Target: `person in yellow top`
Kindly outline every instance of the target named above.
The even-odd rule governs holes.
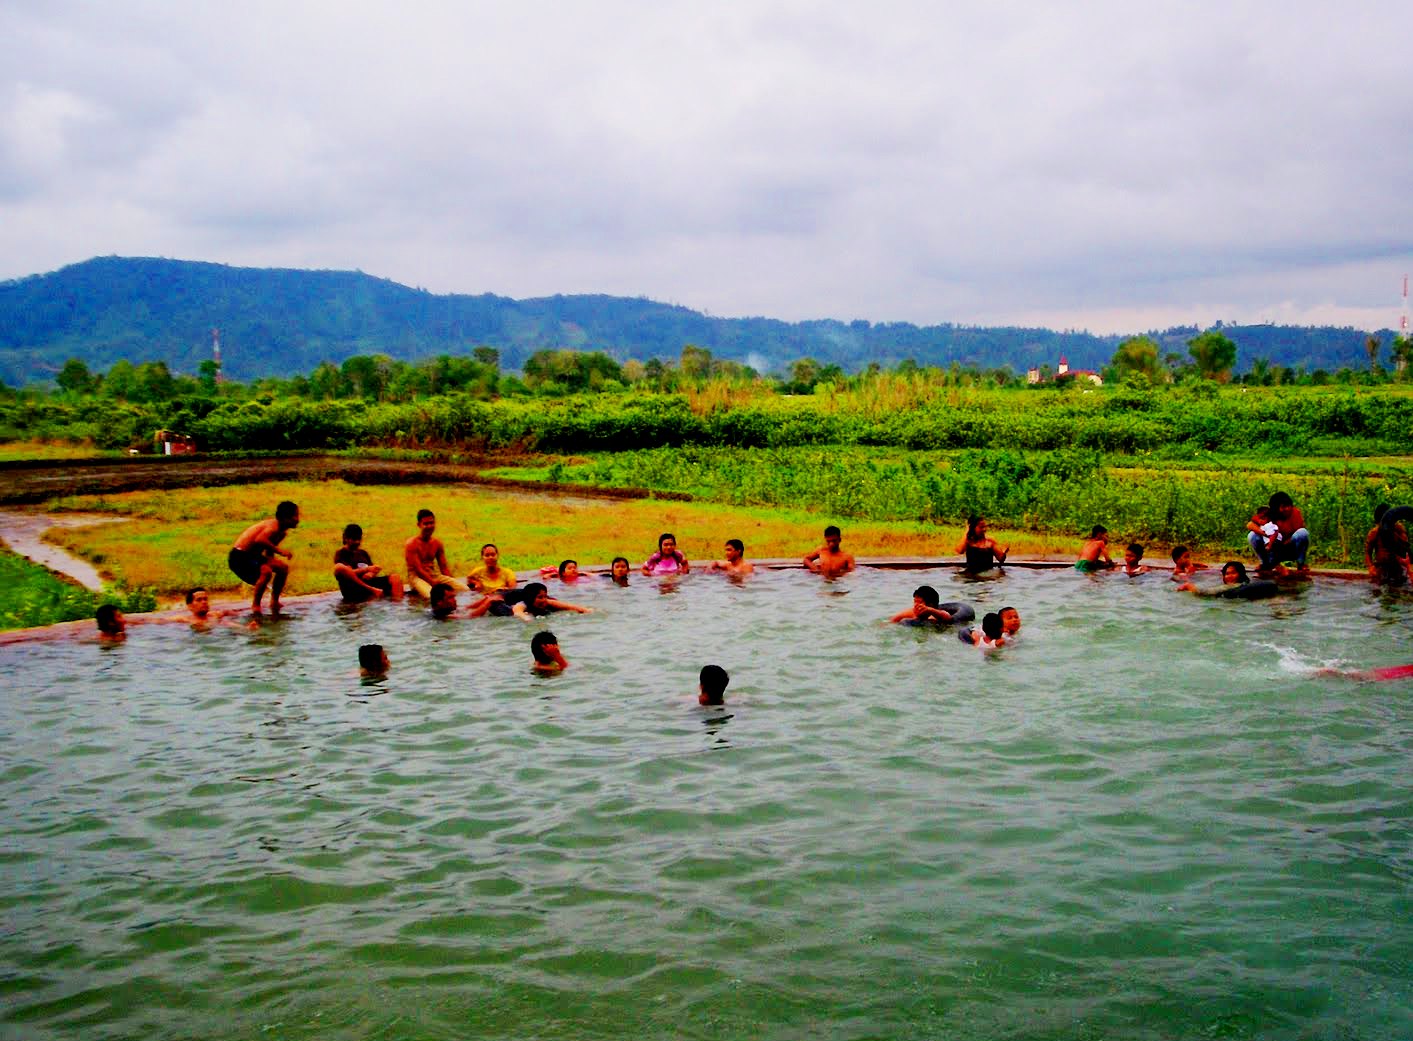
[[[484,595],[498,590],[515,588],[517,579],[514,570],[499,565],[498,547],[489,543],[483,546],[480,552],[482,563],[474,567],[467,577],[468,584]]]

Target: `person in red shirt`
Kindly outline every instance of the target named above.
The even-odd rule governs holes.
[[[1301,510],[1295,507],[1289,494],[1282,491],[1270,496],[1267,515],[1259,519],[1255,516],[1247,523],[1249,544],[1260,560],[1259,573],[1285,572],[1283,561],[1294,562],[1301,573],[1308,572],[1307,557],[1310,539]],[[1275,523],[1278,536],[1272,541],[1263,529],[1263,524]]]

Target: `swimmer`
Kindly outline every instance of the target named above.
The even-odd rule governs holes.
[[[825,545],[804,556],[803,563],[809,570],[828,578],[835,578],[856,569],[855,559],[852,554],[842,551],[840,547],[842,535],[838,526],[830,525],[824,529]]]
[[[482,546],[480,553],[481,563],[472,568],[467,578],[468,585],[484,595],[499,589],[510,589],[516,587],[517,577],[514,571],[507,567],[500,565],[498,549],[495,544],[489,543]]]
[[[262,609],[261,602],[268,585],[271,593],[270,606],[273,612],[280,611],[280,597],[287,580],[292,552],[279,547],[288,532],[300,524],[299,506],[290,501],[282,501],[277,506],[274,518],[260,521],[244,530],[236,540],[228,555],[228,567],[242,582],[254,586],[252,609],[258,615]]]
[[[451,586],[455,591],[464,592],[468,590],[467,586],[448,575],[450,570],[442,541],[434,537],[436,519],[433,511],[423,508],[417,512],[418,533],[407,540],[404,547],[405,561],[408,574],[408,583],[418,595],[430,600],[433,587],[442,584]]]
[[[985,650],[990,650],[1004,646],[1009,642],[1000,613],[989,613],[982,617],[980,629],[966,628],[958,633],[959,639]],[[1017,613],[1015,621],[1016,628],[1019,629],[1019,617]]]
[[[549,631],[541,631],[532,638],[530,647],[533,659],[532,670],[538,673],[555,673],[563,671],[569,664],[561,653],[556,636]]]
[[[1188,547],[1180,545],[1174,548],[1171,554],[1174,564],[1174,568],[1170,577],[1172,581],[1185,582],[1194,577],[1196,571],[1208,569],[1209,565],[1195,561]]]
[[[1124,560],[1123,573],[1132,576],[1146,573],[1151,569],[1141,563],[1145,550],[1144,545],[1134,542],[1127,547],[1124,554]]]
[[[690,569],[689,561],[677,549],[675,536],[671,533],[662,533],[658,541],[658,551],[649,557],[642,566],[642,574],[649,575],[687,574]]]
[[[725,669],[717,665],[709,664],[702,667],[699,674],[699,685],[698,704],[704,706],[719,706],[724,705],[724,692],[729,684],[729,677]]]
[[[454,614],[458,606],[456,595],[457,591],[451,583],[438,583],[430,587],[429,603],[433,617],[442,620],[449,618]]]
[[[398,601],[402,599],[405,590],[399,575],[382,575],[380,566],[373,564],[370,554],[362,547],[363,531],[360,525],[352,523],[346,526],[342,534],[343,547],[334,554],[333,572],[344,600],[351,603],[360,603],[386,596]]]
[[[591,608],[558,600],[550,597],[545,586],[537,582],[527,584],[523,589],[498,591],[483,598],[469,609],[469,617],[478,618],[488,613],[499,618],[513,616],[528,621],[531,616],[538,616],[560,611],[568,611],[576,613],[591,613]]]
[[[122,612],[114,605],[110,603],[99,606],[96,612],[95,619],[100,641],[107,642],[114,642],[124,640],[126,636],[126,621]]]
[[[969,517],[967,531],[956,552],[965,556],[964,572],[968,574],[976,574],[999,568],[1003,565],[1009,552],[1009,546],[1003,549],[999,548],[996,542],[987,536],[987,521],[983,516],[973,515]]]
[[[626,557],[618,556],[611,561],[610,578],[613,583],[621,587],[627,587],[629,583],[629,575],[632,567]]]
[[[731,578],[740,578],[754,573],[754,565],[744,559],[744,543],[738,539],[728,539],[724,545],[723,553],[726,558],[724,562],[713,561],[708,570],[724,572]]]
[[[387,674],[390,668],[390,662],[386,651],[382,645],[376,644],[364,644],[358,648],[358,657],[360,668],[360,676],[364,678],[382,678]]]
[[[1401,665],[1377,668],[1368,670],[1344,670],[1332,668],[1317,669],[1312,675],[1318,676],[1351,679],[1365,681],[1388,681],[1402,679],[1413,679],[1413,663]]]
[[[936,589],[929,585],[923,585],[913,591],[913,604],[911,608],[898,613],[890,618],[890,623],[918,625],[927,624],[947,625],[954,621],[953,614],[939,607],[940,598]]]
[[[1104,569],[1114,568],[1114,564],[1107,551],[1108,535],[1107,529],[1101,525],[1096,525],[1092,529],[1074,565],[1075,569],[1081,572],[1092,572]]]
[[[1003,635],[1008,642],[1013,642],[1017,637],[1021,627],[1021,620],[1018,610],[1012,606],[1006,606],[1001,608],[998,614],[1001,621]]]
[[[1248,575],[1244,564],[1238,561],[1229,561],[1221,567],[1222,586],[1214,589],[1201,588],[1190,582],[1179,586],[1177,590],[1191,592],[1198,596],[1231,599],[1244,599],[1248,600],[1263,599],[1279,595],[1282,590],[1275,582],[1263,579],[1252,581]]]
[[[1403,586],[1413,582],[1413,573],[1410,569],[1410,543],[1407,530],[1402,523],[1393,523],[1390,535],[1385,537],[1382,531],[1382,521],[1390,508],[1388,504],[1379,504],[1374,511],[1374,526],[1365,538],[1365,561],[1369,576],[1374,582],[1393,587]]]

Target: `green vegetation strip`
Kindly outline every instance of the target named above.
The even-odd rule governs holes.
[[[124,612],[150,611],[156,608],[156,599],[149,590],[94,592],[59,578],[45,568],[5,548],[0,543],[0,629],[26,628],[93,617],[98,605],[107,602],[115,603]]]

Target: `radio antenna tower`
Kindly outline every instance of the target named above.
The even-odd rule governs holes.
[[[1408,340],[1409,334],[1408,274],[1403,275],[1402,294],[1402,308],[1400,322],[1400,334],[1404,340]]]
[[[218,328],[213,327],[211,331],[212,333],[212,346],[213,358],[216,369],[216,382],[223,382],[222,369],[222,361],[219,332]]]

